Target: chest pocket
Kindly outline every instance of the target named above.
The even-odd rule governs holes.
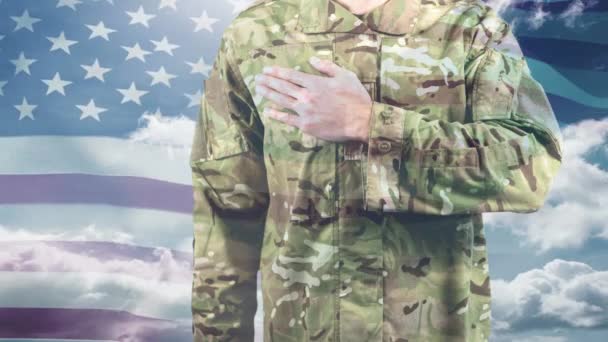
[[[463,58],[456,58],[463,55],[457,39],[451,41],[444,39],[439,40],[432,32],[427,35],[422,35],[414,37],[393,37],[383,36],[381,41],[380,92],[383,102],[419,112],[433,119],[464,122],[466,110],[466,96],[463,63]]]

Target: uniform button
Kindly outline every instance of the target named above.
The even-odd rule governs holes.
[[[390,151],[391,147],[391,143],[388,141],[380,141],[378,145],[378,149],[381,153],[385,153],[389,151]]]
[[[333,184],[334,186],[333,182],[330,182],[326,184],[326,186],[325,190],[327,194],[327,195],[331,196],[331,195],[333,192]]]

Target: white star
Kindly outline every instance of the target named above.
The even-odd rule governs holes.
[[[0,81],[0,96],[4,96],[3,88],[7,83],[7,81]]]
[[[188,97],[190,101],[187,108],[195,106],[200,106],[202,94],[200,89],[194,94],[184,94],[184,96]]]
[[[105,82],[104,78],[104,74],[110,71],[112,69],[110,68],[106,68],[100,67],[98,60],[99,59],[95,59],[95,61],[93,65],[81,65],[81,67],[85,69],[87,72],[85,79],[88,79],[94,77],[102,81],[103,82]]]
[[[21,105],[17,105],[13,106],[19,111],[20,117],[19,115],[19,120],[21,120],[25,117],[28,117],[34,120],[33,111],[37,106],[38,105],[30,105],[27,101],[25,97],[24,96]]]
[[[27,8],[22,15],[21,17],[11,16],[11,17],[17,24],[14,30],[15,31],[16,31],[22,28],[26,28],[32,32],[34,31],[33,28],[33,24],[37,22],[41,21],[41,19],[32,17],[30,17]]]
[[[106,0],[109,4],[114,5],[113,0]],[[94,0],[92,1],[97,2],[101,1],[103,0]]]
[[[46,95],[48,95],[54,91],[56,91],[60,93],[65,96],[65,94],[64,87],[72,83],[73,82],[61,80],[60,76],[58,72],[56,72],[54,77],[50,80],[42,80],[48,87]]]
[[[208,72],[212,69],[212,65],[206,64],[203,59],[204,58],[200,58],[196,63],[185,62],[191,66],[192,70],[191,71],[192,74],[197,73],[199,73],[207,77],[208,77]]]
[[[96,37],[101,37],[108,41],[109,41],[109,37],[108,34],[111,33],[116,32],[116,30],[110,29],[105,27],[103,21],[101,21],[96,25],[86,25],[92,32],[89,38],[90,39],[92,39]]]
[[[81,1],[79,0],[59,0],[57,5],[56,8],[65,7],[69,7],[74,10],[76,10],[75,5],[77,5],[81,3]]]
[[[179,47],[179,45],[170,44],[167,39],[165,35],[161,41],[157,41],[151,40],[151,41],[155,46],[154,52],[155,51],[163,51],[167,53],[172,56],[173,56],[173,54],[172,50]]]
[[[125,60],[128,60],[132,58],[137,58],[144,62],[145,62],[145,55],[151,54],[151,52],[146,51],[140,48],[139,44],[137,43],[132,47],[122,46],[128,53],[128,55]]]
[[[242,12],[243,10],[252,4],[252,1],[250,0],[229,0],[229,1],[233,6],[234,7],[232,13],[234,14]]]
[[[190,17],[190,19],[194,21],[196,25],[194,32],[197,32],[202,29],[206,29],[210,32],[213,32],[211,25],[216,22],[220,20],[219,19],[213,18],[209,18],[206,11],[205,9],[200,17]]]
[[[82,120],[87,117],[90,117],[100,122],[99,113],[103,112],[108,110],[106,108],[98,107],[95,104],[93,99],[91,99],[89,103],[85,106],[86,105],[76,105],[77,108],[81,110],[81,113],[80,120]]]
[[[147,91],[143,91],[137,90],[134,84],[134,82],[132,82],[130,87],[127,89],[117,89],[123,96],[121,103],[124,103],[130,101],[137,103],[137,104],[141,106],[140,97],[147,93],[149,92]]]
[[[23,71],[29,75],[31,75],[29,68],[30,65],[37,61],[36,59],[26,59],[24,55],[24,52],[21,52],[19,58],[11,61],[16,67],[15,74],[16,76],[19,72]]]
[[[149,27],[148,21],[156,16],[157,15],[149,15],[145,14],[142,6],[140,4],[140,6],[137,12],[131,12],[127,11],[126,13],[131,17],[131,20],[129,24],[136,24],[138,23],[144,25],[145,27]]]
[[[176,3],[177,0],[161,0],[161,2],[159,6],[159,9],[161,9],[165,7],[170,7],[174,9],[175,10],[177,10]]]
[[[51,47],[50,51],[54,51],[55,50],[60,49],[67,53],[67,54],[71,54],[69,48],[70,46],[75,44],[78,43],[77,41],[67,40],[64,34],[63,30],[60,35],[57,37],[47,37],[47,39],[53,43],[52,47]]]
[[[169,84],[170,79],[174,78],[177,76],[175,75],[166,73],[165,69],[161,66],[159,70],[157,72],[151,71],[147,71],[147,73],[151,75],[153,78],[151,85],[154,85],[158,83],[162,83],[168,86],[169,87],[171,87],[170,82]]]

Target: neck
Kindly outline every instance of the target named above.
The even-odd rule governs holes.
[[[389,0],[333,0],[348,9],[352,13],[358,15],[367,13],[379,6],[388,1]]]

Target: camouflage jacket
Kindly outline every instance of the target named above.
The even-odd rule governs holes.
[[[556,118],[542,86],[533,78],[509,24],[481,0],[391,0],[363,15],[355,15],[334,0],[259,0],[238,15],[224,32],[212,71],[204,83],[204,93],[191,153],[194,199],[194,275],[192,291],[193,332],[195,341],[253,341],[255,312],[263,305],[263,341],[392,341],[487,341],[490,334],[490,281],[482,212],[533,212],[541,208],[562,160],[562,138]],[[322,76],[307,60],[312,54],[354,71],[373,99],[369,141],[330,142],[318,139],[282,122],[260,115],[269,100],[255,92],[255,77],[266,65],[279,65]],[[255,284],[258,269],[261,277],[261,289]],[[256,290],[261,290],[261,302],[256,301]]]

